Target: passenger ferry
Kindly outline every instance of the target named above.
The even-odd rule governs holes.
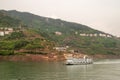
[[[89,58],[86,56],[82,57],[84,58],[79,58],[69,57],[67,58],[65,64],[68,65],[79,65],[92,64],[93,63],[93,59]]]

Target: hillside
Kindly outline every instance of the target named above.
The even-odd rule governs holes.
[[[21,20],[14,18],[13,18],[5,13],[4,12],[0,12],[0,55],[7,55],[22,54],[30,53],[33,54],[45,54],[49,53],[49,52],[51,48],[52,46],[53,48],[54,43],[47,40],[38,33],[37,34],[36,30],[29,28],[25,24],[21,22]]]
[[[0,27],[18,27],[20,25],[21,21],[17,19],[13,18],[9,16],[5,13],[4,12],[0,12]]]
[[[60,42],[70,38],[70,37],[74,37],[76,32],[78,33],[78,37],[80,33],[103,33],[103,32],[96,30],[93,29],[87,26],[81,24],[70,22],[64,21],[59,19],[55,19],[44,17],[38,16],[30,13],[24,12],[20,12],[13,10],[9,11],[5,11],[3,10],[1,11],[12,17],[18,19],[22,21],[22,23],[23,23],[29,26],[29,28],[33,28],[35,29],[41,34],[45,37],[47,38],[55,41],[56,39],[56,42]],[[58,36],[55,35],[55,32],[59,32],[63,34],[63,35],[58,37]]]
[[[33,49],[37,50],[43,47],[45,47],[44,49],[46,50],[47,46],[46,48],[47,44],[49,46],[49,50],[51,50],[56,46],[69,46],[68,52],[70,50],[74,50],[80,53],[95,55],[96,54],[103,54],[116,55],[120,55],[120,40],[109,34],[93,29],[88,26],[76,23],[70,22],[65,21],[60,19],[55,19],[44,17],[43,17],[26,12],[21,12],[13,10],[9,11],[1,10],[0,13],[5,13],[0,15],[3,17],[0,17],[1,21],[0,25],[10,27],[17,26],[18,26],[21,24],[26,26],[22,31],[20,34],[24,34],[18,39],[21,40],[26,40],[27,42],[21,47],[18,49],[26,49],[26,47],[27,45],[27,48],[35,46],[34,47]],[[10,24],[11,26],[8,24],[6,26],[6,22],[4,21],[5,17],[9,17],[5,20],[7,20],[7,23],[11,23]],[[6,37],[2,40],[8,40],[12,38]],[[14,40],[14,34],[13,34],[10,36],[13,37]],[[18,38],[16,38],[16,40],[17,42]],[[41,44],[42,46],[42,47],[40,46]],[[10,20],[8,19],[11,18]],[[22,41],[24,42],[26,41]]]

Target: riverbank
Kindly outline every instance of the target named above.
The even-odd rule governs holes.
[[[61,61],[65,60],[65,57],[62,55],[53,55],[55,56],[51,55],[47,55],[33,54],[27,54],[23,55],[14,55],[4,56],[0,56],[0,61]]]
[[[92,55],[93,59],[120,59],[120,55],[107,55],[95,54],[97,55]]]
[[[62,55],[47,55],[33,54],[25,54],[23,55],[14,55],[4,56],[0,56],[0,61],[27,61],[25,62],[30,61],[36,62],[41,61],[64,61],[65,59],[65,55],[64,54]],[[99,55],[89,55],[91,58],[96,59],[120,59],[120,54],[119,56],[117,55],[101,55],[97,54]]]

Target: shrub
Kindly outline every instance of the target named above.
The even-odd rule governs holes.
[[[14,51],[12,50],[0,50],[0,55],[13,55],[14,53]]]

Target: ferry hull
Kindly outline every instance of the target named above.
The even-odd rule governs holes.
[[[93,62],[93,60],[91,59],[85,59],[87,60],[83,59],[68,59],[70,60],[66,60],[65,64],[68,65],[83,65],[92,64]]]

